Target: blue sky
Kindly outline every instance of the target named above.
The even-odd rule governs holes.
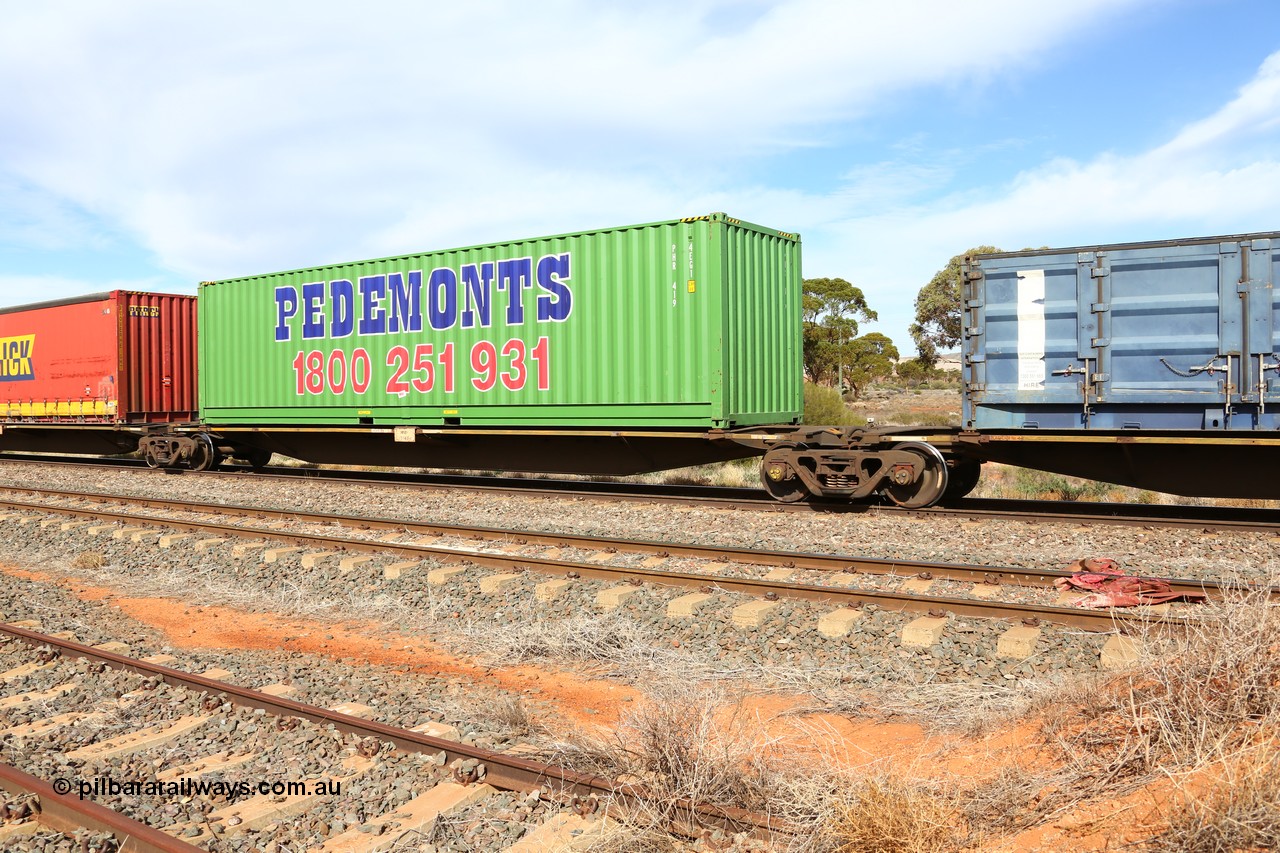
[[[332,262],[721,211],[803,236],[806,277],[843,276],[863,288],[881,321],[863,328],[888,334],[907,352],[915,293],[952,255],[977,244],[1062,246],[1280,229],[1280,3],[1273,0],[1083,0],[1054,4],[1009,0],[862,2],[677,0],[636,3],[565,0],[538,2],[234,2],[186,4],[123,1],[45,4],[0,0],[0,306],[124,287],[192,293],[198,281]]]

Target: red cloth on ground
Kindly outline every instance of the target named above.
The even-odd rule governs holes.
[[[1075,602],[1073,606],[1090,609],[1159,604],[1175,600],[1200,601],[1205,599],[1205,594],[1174,591],[1168,582],[1160,579],[1124,575],[1115,561],[1109,558],[1085,558],[1075,565],[1082,569],[1069,577],[1055,579],[1054,586],[1061,591],[1084,590],[1092,593]]]

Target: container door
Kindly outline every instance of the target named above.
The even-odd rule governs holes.
[[[1086,267],[1082,278],[1076,253],[1030,257],[992,259],[971,266],[966,284],[966,359],[971,378],[969,403],[974,406],[1008,407],[1013,419],[1003,426],[1015,428],[1073,428],[1083,424],[1088,379],[1096,365],[1097,318],[1089,311],[1094,280]],[[1016,407],[1054,405],[1033,415],[1016,415]]]
[[[1265,408],[1271,377],[1275,377],[1275,316],[1271,240],[1261,239],[1255,241],[1169,245],[1155,255],[1150,248],[1111,252],[1111,320],[1110,403],[1146,405],[1145,419],[1131,426],[1145,428],[1256,428],[1258,411]],[[1149,404],[1168,404],[1163,413]]]
[[[1238,256],[1239,277],[1234,288],[1243,310],[1242,325],[1245,344],[1239,366],[1238,401],[1260,417],[1265,415],[1269,403],[1274,404],[1280,380],[1276,341],[1276,327],[1275,268],[1272,239],[1261,238],[1236,244],[1222,244],[1220,250],[1224,256]],[[1262,429],[1263,424],[1249,424]],[[1224,268],[1236,265],[1223,264]]]
[[[1114,250],[1109,252],[1110,280],[1110,327],[1108,404],[1142,406],[1142,419],[1117,425],[1143,429],[1226,428],[1232,401],[1238,399],[1238,370],[1244,329],[1236,286],[1240,271],[1238,245],[1234,256],[1216,243],[1201,243]]]

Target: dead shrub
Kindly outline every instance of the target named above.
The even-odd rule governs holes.
[[[1131,729],[1143,735],[1154,761],[1169,759],[1185,767],[1213,760],[1251,736],[1257,725],[1268,727],[1280,724],[1280,608],[1271,602],[1269,588],[1233,592],[1215,616],[1197,621],[1184,638],[1170,638],[1157,642],[1147,638],[1155,653],[1145,658],[1132,678],[1125,704]]]
[[[837,849],[831,831],[853,781],[836,769],[837,761],[799,761],[766,732],[764,725],[717,689],[681,680],[661,685],[610,731],[578,732],[559,745],[550,758],[579,770],[635,783],[648,791],[643,804],[638,804],[590,844],[591,851],[666,851],[672,849],[672,829],[685,821],[685,803],[712,808],[738,808],[769,816],[784,828],[768,843],[771,851],[829,851]]]
[[[922,787],[892,777],[865,780],[851,792],[851,796],[829,828],[837,853],[932,853],[956,849],[956,825],[959,815],[947,800]]]
[[[105,555],[99,552],[86,551],[78,554],[73,560],[71,564],[72,568],[79,569],[94,569],[103,567],[106,563],[106,559]]]
[[[1173,815],[1166,830],[1147,844],[1148,849],[1163,853],[1226,853],[1230,851],[1272,849],[1280,844],[1280,748],[1272,741],[1224,761],[1212,782],[1198,796],[1183,792],[1185,800],[1182,809]]]
[[[513,736],[526,736],[540,729],[520,698],[513,696],[503,696],[486,708],[486,715],[490,721],[500,726]]]
[[[1044,816],[1066,800],[1061,789],[1062,771],[1042,769],[1031,770],[1015,765],[1006,765],[993,775],[957,793],[955,799],[969,828],[969,844],[977,845],[986,838],[1018,831],[1039,823]]]

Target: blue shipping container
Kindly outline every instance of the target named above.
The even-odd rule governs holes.
[[[964,419],[966,428],[982,430],[1201,431],[1280,430],[1280,302],[1274,286],[1280,279],[1280,232],[1223,237],[984,255],[968,259],[964,283]]]

